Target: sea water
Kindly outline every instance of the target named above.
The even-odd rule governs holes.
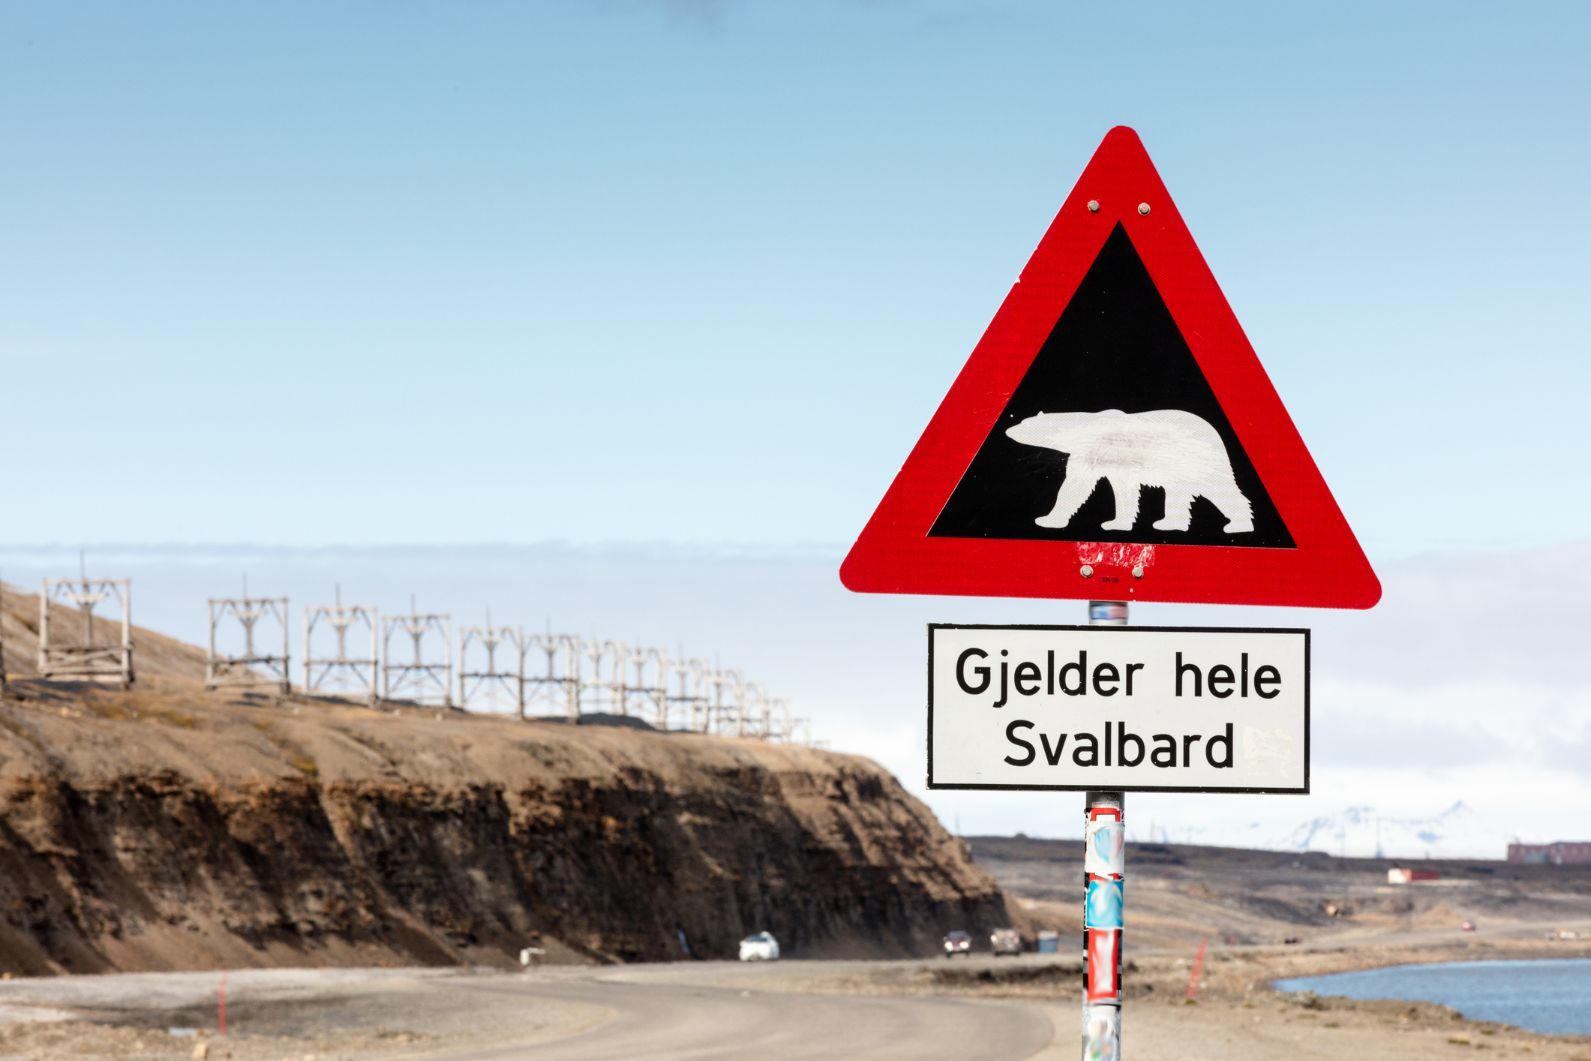
[[[1275,986],[1282,991],[1311,991],[1324,996],[1343,996],[1355,999],[1391,999],[1427,1001],[1450,1007],[1470,1019],[1501,1022],[1538,1032],[1568,1034],[1591,1034],[1591,959],[1476,961],[1401,966],[1275,981]]]

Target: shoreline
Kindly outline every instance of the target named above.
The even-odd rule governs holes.
[[[1378,1006],[1386,1004],[1430,1006],[1451,1014],[1453,1019],[1480,1028],[1506,1029],[1531,1035],[1548,1036],[1567,1042],[1591,1045],[1591,1030],[1583,1032],[1558,1032],[1530,1028],[1523,1025],[1471,1016],[1450,1005],[1425,999],[1389,997],[1379,998],[1357,998],[1308,987],[1289,989],[1278,986],[1281,980],[1302,980],[1367,972],[1415,968],[1428,965],[1479,965],[1495,962],[1591,962],[1591,947],[1582,946],[1567,954],[1560,948],[1549,954],[1546,947],[1521,946],[1516,948],[1482,947],[1483,953],[1474,953],[1474,948],[1462,948],[1466,953],[1456,955],[1434,954],[1427,950],[1408,954],[1393,962],[1353,963],[1353,967],[1313,972],[1297,973],[1273,979],[1266,986],[1270,992],[1284,999],[1301,999],[1310,998],[1329,1001],[1334,1007],[1346,1008],[1370,1004]]]
[[[1540,1032],[1506,1023],[1465,1016],[1450,1006],[1420,1000],[1351,998],[1308,991],[1284,991],[1274,986],[1277,980],[1396,967],[1464,961],[1591,959],[1591,944],[1584,940],[1558,945],[1526,940],[1334,947],[1217,949],[1209,952],[1196,1001],[1185,999],[1191,959],[1161,951],[1129,958],[1125,969],[1124,1044],[1129,1043],[1135,1061],[1177,1061],[1208,1056],[1198,1044],[1220,1042],[1225,1061],[1262,1061],[1285,1055],[1292,1061],[1352,1055],[1356,1061],[1447,1055],[1456,1047],[1489,1048],[1564,1061],[1591,1061],[1591,1034]],[[1039,1003],[1048,1012],[1056,1029],[1056,1042],[1041,1058],[1075,1057],[1076,1044],[1067,1033],[1076,1023],[1081,970],[1078,960],[1035,962],[1030,954],[1021,963],[956,965],[949,968],[919,966],[925,974],[909,984],[892,975],[886,987],[875,975],[873,988]],[[825,987],[856,990],[856,982],[831,982]]]
[[[1580,1061],[1591,1058],[1591,1033],[1564,1033],[1539,1031],[1514,1024],[1468,1016],[1449,1005],[1418,999],[1359,999],[1308,989],[1289,991],[1277,987],[1277,981],[1414,966],[1469,962],[1591,959],[1591,945],[1584,940],[1549,943],[1540,940],[1506,939],[1417,944],[1324,947],[1298,952],[1267,949],[1251,956],[1267,975],[1259,982],[1232,983],[1230,975],[1215,985],[1210,998],[1202,989],[1196,1006],[1210,1004],[1239,1012],[1263,998],[1301,1024],[1318,1024],[1322,1032],[1353,1027],[1370,1032],[1420,1035],[1450,1047],[1513,1048],[1541,1057],[1559,1057]],[[1380,1055],[1373,1050],[1359,1061]],[[1410,1056],[1406,1051],[1385,1056]]]

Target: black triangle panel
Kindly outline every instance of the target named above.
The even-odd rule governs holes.
[[[946,537],[1240,546],[1292,548],[1293,541],[1124,229],[1117,225],[931,529],[931,536]],[[1125,496],[1127,512],[1118,512],[1118,490]],[[1006,433],[1020,424],[1023,442]],[[1168,495],[1181,514],[1166,511]]]

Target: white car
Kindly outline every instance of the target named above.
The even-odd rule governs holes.
[[[739,944],[739,961],[769,960],[778,960],[780,956],[779,944],[771,934],[766,932],[760,932],[744,938]]]

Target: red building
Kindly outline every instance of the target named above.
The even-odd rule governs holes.
[[[1388,884],[1399,885],[1439,880],[1439,874],[1436,870],[1402,867],[1395,867],[1388,870]]]
[[[1512,843],[1508,844],[1507,861],[1511,863],[1564,865],[1577,864],[1591,864],[1591,842],[1566,842],[1560,841],[1548,844],[1536,844]]]

